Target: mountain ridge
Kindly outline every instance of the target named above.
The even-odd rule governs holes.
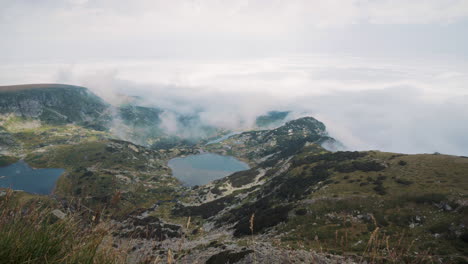
[[[72,88],[74,87],[85,88],[85,87],[67,84],[55,83],[30,83],[32,84],[27,84],[7,85],[0,85],[0,92],[6,92],[19,91],[35,89],[52,88]]]
[[[328,135],[325,124],[312,117],[302,117],[273,128],[241,132],[217,143],[207,144],[203,139],[196,144],[175,144],[162,148],[152,148],[148,145],[118,139],[110,130],[97,130],[83,122],[40,122],[40,115],[21,117],[16,116],[23,104],[0,114],[0,145],[2,153],[0,163],[4,166],[22,159],[35,168],[64,168],[67,172],[59,178],[54,194],[50,196],[39,196],[17,191],[7,195],[0,191],[0,204],[8,197],[18,203],[11,207],[5,205],[1,210],[12,208],[31,208],[31,204],[39,202],[47,209],[60,211],[67,217],[80,221],[78,236],[86,230],[91,232],[101,225],[110,226],[107,232],[103,232],[102,241],[112,240],[111,252],[124,255],[127,263],[151,262],[171,258],[180,263],[204,262],[209,263],[269,263],[276,260],[283,262],[352,263],[431,263],[435,261],[443,263],[462,263],[467,260],[468,227],[468,158],[436,154],[411,155],[373,151],[330,151],[324,148],[324,142],[339,145],[338,141]],[[173,177],[167,163],[172,158],[201,153],[206,151],[237,157],[249,163],[252,167],[202,186],[186,187]],[[131,106],[126,108],[130,127],[145,126],[147,122],[158,122],[160,112],[155,108],[140,108]],[[57,97],[57,107],[74,98]],[[51,219],[45,218],[43,222],[34,226],[49,226]],[[13,99],[0,92],[0,102]],[[14,218],[12,228],[26,220]],[[138,129],[132,131],[136,137],[145,137]],[[42,89],[19,90],[33,94]],[[13,241],[25,238],[14,236]],[[197,122],[196,117],[186,122]],[[4,244],[7,252],[10,244]]]

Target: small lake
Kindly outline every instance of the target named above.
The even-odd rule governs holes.
[[[235,172],[249,169],[249,165],[233,157],[209,153],[203,153],[205,154],[192,155],[185,157],[172,159],[168,162],[168,166],[172,169],[173,175],[188,186],[201,185],[206,184],[214,180],[222,178]]]
[[[30,193],[41,194],[50,194],[52,191],[59,176],[63,174],[66,170],[57,168],[35,169],[31,168],[28,164],[23,161],[18,162],[5,167],[0,167],[0,187],[5,188],[11,188],[15,190],[22,190]]]

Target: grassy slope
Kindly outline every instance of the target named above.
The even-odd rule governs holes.
[[[254,234],[267,233],[272,238],[280,238],[283,247],[303,248],[334,253],[363,255],[367,258],[383,258],[398,263],[412,259],[428,261],[428,254],[434,259],[440,258],[447,263],[461,261],[468,255],[466,238],[468,222],[468,212],[466,208],[468,196],[468,158],[442,155],[407,155],[379,152],[345,152],[331,153],[310,147],[293,157],[289,168],[284,172],[274,176],[284,165],[284,160],[262,163],[266,181],[263,185],[236,191],[234,193],[198,206],[180,207],[175,210],[174,214],[195,216],[204,221],[212,221],[220,227],[230,223],[234,225],[234,235],[242,240],[251,234],[250,225],[250,216],[255,213]],[[217,192],[229,183],[234,184],[251,183],[244,179],[246,175],[255,174],[250,171],[231,176],[215,184],[210,188],[201,188],[198,193]],[[275,164],[272,168],[264,164]]]
[[[2,156],[0,160],[5,165],[10,164],[22,156],[29,165],[39,168],[63,168],[67,171],[57,182],[55,194],[70,201],[77,201],[91,208],[100,208],[107,207],[109,211],[122,215],[140,207],[148,207],[160,200],[172,200],[178,194],[179,184],[175,178],[169,177],[170,171],[165,165],[166,161],[177,153],[184,154],[184,150],[180,151],[167,151],[163,153],[146,149],[124,141],[112,140],[111,135],[105,132],[85,128],[75,125],[53,125],[37,124],[32,120],[10,116],[3,116],[1,121],[4,130],[20,143],[10,147],[16,157]],[[118,206],[112,209],[110,203],[114,197],[119,198]]]
[[[376,229],[383,245],[376,245],[380,249],[387,247],[383,241],[387,239],[393,253],[415,255],[414,252],[425,252],[438,256],[450,256],[454,258],[468,255],[466,244],[460,236],[466,234],[468,222],[468,211],[465,206],[468,198],[468,158],[440,155],[403,155],[379,152],[370,152],[366,159],[382,161],[388,167],[382,170],[364,172],[359,170],[348,173],[337,172],[330,168],[331,173],[327,180],[328,184],[295,203],[296,209],[289,221],[278,228],[284,243],[299,246],[305,245],[312,248],[324,248],[330,251],[340,253],[361,253],[365,251],[371,235]],[[300,174],[316,164],[307,163],[290,170],[291,174]]]
[[[4,195],[0,197],[0,258],[3,263],[124,263],[121,258],[122,253],[117,251],[104,241],[108,232],[104,226],[91,226],[81,222],[78,217],[68,216],[62,220],[52,215],[52,209],[58,206],[56,202],[45,196],[35,196],[22,192],[15,192],[9,191]]]
[[[159,200],[172,200],[177,193],[179,185],[176,179],[168,176],[170,171],[164,165],[165,157],[160,157],[158,153],[147,151],[136,152],[132,147],[138,149],[134,144],[118,141],[100,141],[54,147],[43,153],[34,153],[29,155],[24,159],[31,165],[37,167],[58,167],[67,169],[67,174],[59,180],[55,193],[70,200],[77,198],[82,199],[83,203],[89,207],[94,208],[111,207],[112,200],[115,195],[120,195],[119,202],[113,211],[121,215],[140,207],[149,207]]]
[[[440,155],[406,155],[378,152],[367,152],[359,154],[333,154],[312,146],[294,156],[288,169],[276,176],[288,155],[275,155],[279,159],[265,161],[258,167],[266,170],[265,179],[267,183],[245,190],[239,190],[219,200],[176,214],[176,220],[181,220],[180,216],[193,216],[195,221],[202,223],[214,215],[219,225],[233,224],[237,236],[243,241],[246,234],[250,234],[248,227],[251,214],[255,213],[255,233],[267,233],[274,237],[280,237],[283,246],[302,248],[347,254],[363,254],[370,258],[394,258],[400,260],[417,256],[430,249],[429,253],[446,261],[453,261],[467,255],[466,242],[468,219],[466,206],[468,197],[468,158]],[[19,156],[26,156],[26,161],[36,167],[59,167],[67,169],[67,174],[59,180],[56,193],[70,201],[77,201],[95,209],[106,207],[108,212],[123,216],[135,209],[149,207],[157,201],[179,199],[181,192],[175,179],[162,176],[169,174],[163,163],[181,152],[167,153],[151,151],[126,142],[110,140],[105,133],[73,126],[45,126],[31,128],[23,124],[29,120],[12,120],[1,123],[7,131],[23,144],[16,152]],[[171,202],[159,207],[155,213],[163,214],[165,218],[173,218]],[[240,185],[251,182],[245,178],[254,174],[232,176],[225,180]],[[118,175],[128,178],[130,182],[123,181]],[[228,206],[232,209],[218,214]],[[114,198],[118,198],[118,203],[113,204]]]

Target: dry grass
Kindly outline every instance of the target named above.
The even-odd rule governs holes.
[[[399,238],[396,243],[389,241],[393,241],[392,237],[381,232],[381,229],[377,225],[376,219],[372,215],[372,219],[376,227],[371,234],[366,247],[363,253],[359,263],[363,263],[364,259],[366,263],[374,264],[381,263],[404,263],[413,264],[434,263],[436,262],[430,254],[431,249],[429,248],[422,252],[417,253],[413,252],[413,245],[415,241],[412,241],[409,246],[403,246],[402,242],[405,238],[405,234],[399,234]]]
[[[51,214],[51,209],[38,203],[34,202],[19,204],[12,198],[13,192],[9,189],[6,195],[0,199],[0,259],[6,263],[111,263],[124,263],[126,257],[104,242],[109,233],[109,229],[105,225],[89,226],[77,220],[72,216],[68,216],[63,219],[59,219]]]

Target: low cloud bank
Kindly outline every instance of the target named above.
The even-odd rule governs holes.
[[[186,126],[179,124],[174,115],[196,115],[202,126],[214,126],[236,131],[254,127],[256,117],[272,110],[291,111],[290,119],[308,115],[313,116],[325,123],[331,135],[351,149],[362,150],[375,149],[385,151],[409,153],[429,153],[438,152],[457,155],[468,155],[468,77],[466,65],[453,63],[403,62],[388,60],[367,60],[342,57],[318,57],[295,57],[223,62],[175,61],[147,61],[135,63],[77,64],[73,66],[59,65],[45,67],[51,77],[43,78],[52,81],[86,86],[113,104],[120,104],[132,101],[144,106],[152,106],[167,110],[162,116],[162,127],[169,133],[184,136],[192,136],[204,130],[187,130]],[[37,74],[29,78],[36,78]]]

